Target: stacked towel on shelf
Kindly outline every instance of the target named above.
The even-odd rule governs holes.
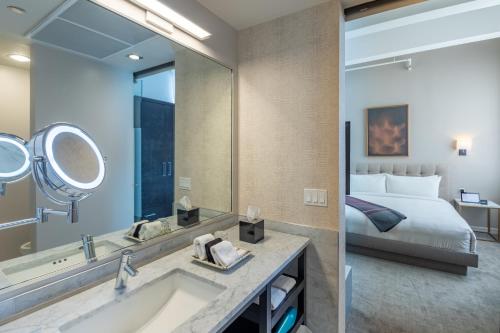
[[[277,309],[279,307],[286,297],[286,292],[278,288],[272,287],[271,288],[271,308],[273,311]],[[253,302],[258,305],[259,305],[259,298],[258,298]]]
[[[282,290],[286,293],[288,293],[292,290],[296,283],[296,280],[293,278],[285,275],[281,275],[272,285],[274,287]]]
[[[208,242],[212,241],[216,238],[211,234],[205,234],[194,239],[193,243],[194,247],[194,252],[195,256],[201,260],[206,260],[207,256],[205,246]]]
[[[293,288],[296,284],[296,280],[293,278],[285,275],[281,275],[280,277],[273,282],[271,289],[271,305],[272,311],[279,307],[286,297],[286,296]],[[258,305],[260,300],[258,298],[253,302]]]
[[[231,242],[227,241],[223,241],[217,244],[216,244],[210,248],[211,253],[216,264],[224,267],[228,267],[241,257],[241,255],[238,251],[232,244]]]

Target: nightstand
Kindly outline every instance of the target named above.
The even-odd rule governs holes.
[[[462,215],[463,208],[487,209],[487,232],[495,241],[500,242],[500,205],[499,205],[492,201],[488,200],[488,204],[470,203],[463,202],[459,199],[455,198],[454,201],[454,205],[457,211]],[[495,237],[491,232],[491,214],[492,210],[498,210],[497,236]]]

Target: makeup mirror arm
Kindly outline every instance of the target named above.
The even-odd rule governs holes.
[[[50,209],[41,207],[36,209],[36,217],[8,222],[0,224],[0,231],[26,225],[43,223],[48,222],[50,215],[60,216],[64,216],[67,218],[67,222],[71,224],[78,223],[79,218],[78,207],[78,201],[72,201],[68,206],[66,211]]]
[[[48,221],[50,215],[61,216],[66,216],[68,224],[78,223],[79,219],[78,205],[78,201],[75,200],[68,204],[66,211],[50,209],[51,208],[37,208],[37,217],[43,223]]]
[[[36,224],[40,223],[42,221],[38,218],[36,216],[35,218],[31,218],[25,219],[9,222],[4,223],[0,224],[0,231],[3,230],[21,226],[25,225]]]

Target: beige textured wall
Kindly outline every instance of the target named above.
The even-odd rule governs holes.
[[[339,21],[340,9],[336,0],[241,31],[239,37],[239,212],[245,213],[247,205],[261,206],[263,216],[269,219],[338,230],[339,220],[338,192],[339,178]],[[303,188],[328,189],[328,208],[307,206],[303,203]]]
[[[205,57],[186,49],[179,49],[176,54],[176,99],[175,122],[175,200],[185,195],[189,196],[195,206],[226,212],[231,212],[231,140],[232,74],[230,70]],[[178,187],[179,177],[191,177],[192,190],[183,190]]]
[[[29,69],[22,69],[8,66],[0,65],[0,132],[10,133],[21,137],[26,140],[30,139],[31,122],[30,111],[30,74]],[[32,192],[34,188],[30,177],[20,182],[7,185],[7,195],[4,197],[0,197],[0,223],[25,218],[32,217],[35,212]],[[19,256],[19,246],[25,242],[34,241],[34,230],[33,226],[27,226],[5,231],[0,233],[0,242],[2,250],[0,253],[0,261]]]

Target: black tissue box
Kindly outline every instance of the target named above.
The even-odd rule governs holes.
[[[242,241],[254,244],[258,242],[264,238],[264,220],[260,219],[255,221],[249,222],[247,218],[241,218],[239,222],[240,241]]]
[[[197,207],[189,210],[185,210],[180,208],[177,209],[177,222],[179,226],[187,227],[195,224],[199,223],[200,219],[199,214],[199,208]]]

